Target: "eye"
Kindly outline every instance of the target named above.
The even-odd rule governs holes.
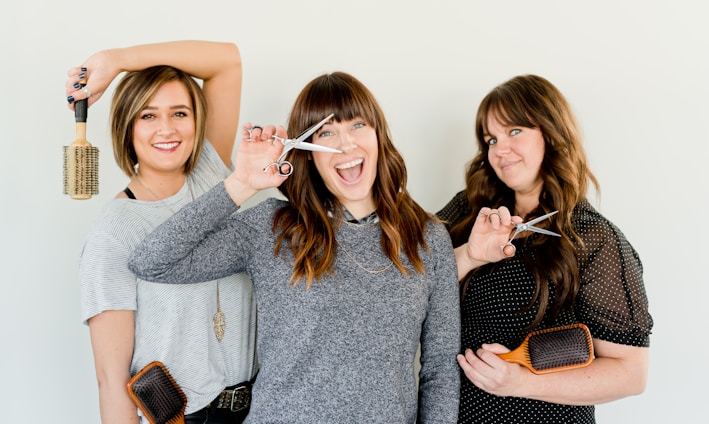
[[[353,128],[355,129],[359,129],[365,127],[367,124],[363,122],[357,122],[353,124]]]
[[[521,133],[522,130],[520,129],[513,129],[509,132],[511,133],[509,134],[513,136],[518,134]]]
[[[175,113],[175,116],[180,117],[186,117],[189,115],[185,112],[183,111],[179,111]]]
[[[323,138],[327,137],[332,136],[332,132],[328,130],[323,130],[316,134],[316,138]]]
[[[154,116],[152,113],[145,113],[141,115],[140,114],[140,119],[145,120],[151,119],[155,117]]]
[[[494,145],[497,143],[497,139],[493,138],[489,138],[491,139],[486,140],[486,142],[489,146],[493,146]]]

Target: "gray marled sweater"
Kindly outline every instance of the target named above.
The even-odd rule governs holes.
[[[457,270],[450,239],[442,224],[429,223],[425,237],[431,250],[422,252],[425,264],[425,274],[417,274],[403,254],[402,261],[412,271],[406,278],[393,266],[380,273],[369,273],[361,269],[352,259],[372,270],[384,268],[390,263],[379,247],[381,231],[379,225],[342,225],[336,238],[350,254],[338,248],[334,273],[316,281],[308,291],[302,281],[295,287],[287,283],[292,272],[292,256],[288,248],[285,257],[274,257],[273,213],[284,204],[282,200],[270,199],[239,213],[221,183],[169,219],[141,243],[131,256],[129,266],[141,279],[164,283],[182,283],[209,280],[244,271],[250,276],[254,286],[258,311],[257,347],[260,366],[247,423],[415,423],[453,423],[457,421],[459,392],[459,372],[455,357],[459,351],[460,329]],[[419,341],[421,345],[421,365],[418,392],[414,367]]]

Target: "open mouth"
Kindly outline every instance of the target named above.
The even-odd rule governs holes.
[[[362,173],[362,169],[363,159],[359,158],[346,163],[340,164],[335,167],[339,176],[346,182],[354,182],[359,178]]]

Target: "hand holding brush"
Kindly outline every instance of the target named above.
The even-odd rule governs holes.
[[[89,199],[94,195],[98,194],[98,149],[90,144],[86,139],[86,126],[88,106],[88,99],[90,92],[86,89],[87,98],[77,101],[74,106],[76,126],[76,139],[68,146],[63,146],[63,193],[68,195],[73,199],[82,200]],[[85,79],[80,84],[85,87]]]
[[[164,365],[157,360],[148,364],[132,377],[127,386],[129,395],[151,424],[184,424],[184,415],[187,399],[182,390]]]
[[[497,355],[507,361],[521,364],[536,374],[541,374],[583,367],[588,365],[594,360],[594,353],[591,335],[587,327],[583,324],[578,323],[569,325],[534,331],[528,334],[522,344],[514,350],[508,353]]]

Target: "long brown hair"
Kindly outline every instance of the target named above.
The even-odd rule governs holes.
[[[190,173],[196,165],[203,147],[206,129],[207,102],[202,90],[195,80],[188,74],[176,68],[169,66],[161,65],[151,67],[138,71],[128,72],[121,80],[117,86],[112,99],[110,117],[114,157],[121,170],[130,177],[135,175],[134,167],[139,162],[134,148],[133,131],[135,123],[152,98],[162,85],[171,81],[180,81],[186,88],[192,102],[191,106],[194,114],[195,124],[195,141],[193,150],[184,167],[184,173]]]
[[[289,137],[295,137],[329,114],[334,113],[333,121],[340,122],[360,118],[375,129],[378,140],[377,175],[372,188],[376,210],[382,231],[381,248],[405,276],[408,272],[399,259],[400,251],[405,253],[417,272],[423,272],[423,263],[419,253],[419,247],[428,248],[424,237],[427,220],[433,219],[411,198],[406,188],[407,174],[404,160],[393,144],[388,125],[380,106],[369,90],[358,80],[347,73],[335,72],[318,76],[306,85],[297,98],[289,117],[288,130]],[[342,221],[342,206],[337,199],[327,188],[308,153],[293,149],[286,158],[293,164],[293,172],[278,189],[289,201],[288,205],[277,211],[272,229],[278,237],[274,254],[279,254],[282,245],[290,248],[295,258],[291,282],[295,285],[305,277],[307,287],[326,273],[332,271],[337,248],[335,234]]]
[[[485,141],[488,120],[494,118],[504,125],[514,125],[529,128],[538,128],[544,137],[545,152],[540,171],[543,184],[537,209],[531,212],[527,219],[556,210],[560,211],[548,224],[551,230],[560,233],[562,237],[538,237],[531,244],[546,260],[527,264],[537,283],[537,289],[527,308],[539,301],[539,308],[533,326],[541,322],[549,305],[549,284],[555,285],[555,297],[550,312],[550,318],[554,318],[564,309],[572,305],[580,287],[575,243],[582,243],[571,223],[572,211],[577,204],[586,198],[589,181],[600,192],[598,181],[588,167],[579,127],[569,104],[561,92],[550,81],[535,75],[521,75],[513,78],[491,90],[482,101],[477,112],[475,127],[478,148],[478,152],[468,166],[466,173],[466,191],[469,203],[474,213],[451,229],[451,235],[455,247],[466,242],[475,219],[475,211],[485,206],[505,206],[514,211],[515,201],[514,191],[507,187],[497,176],[488,161],[488,145]],[[475,272],[463,279],[464,287]]]

